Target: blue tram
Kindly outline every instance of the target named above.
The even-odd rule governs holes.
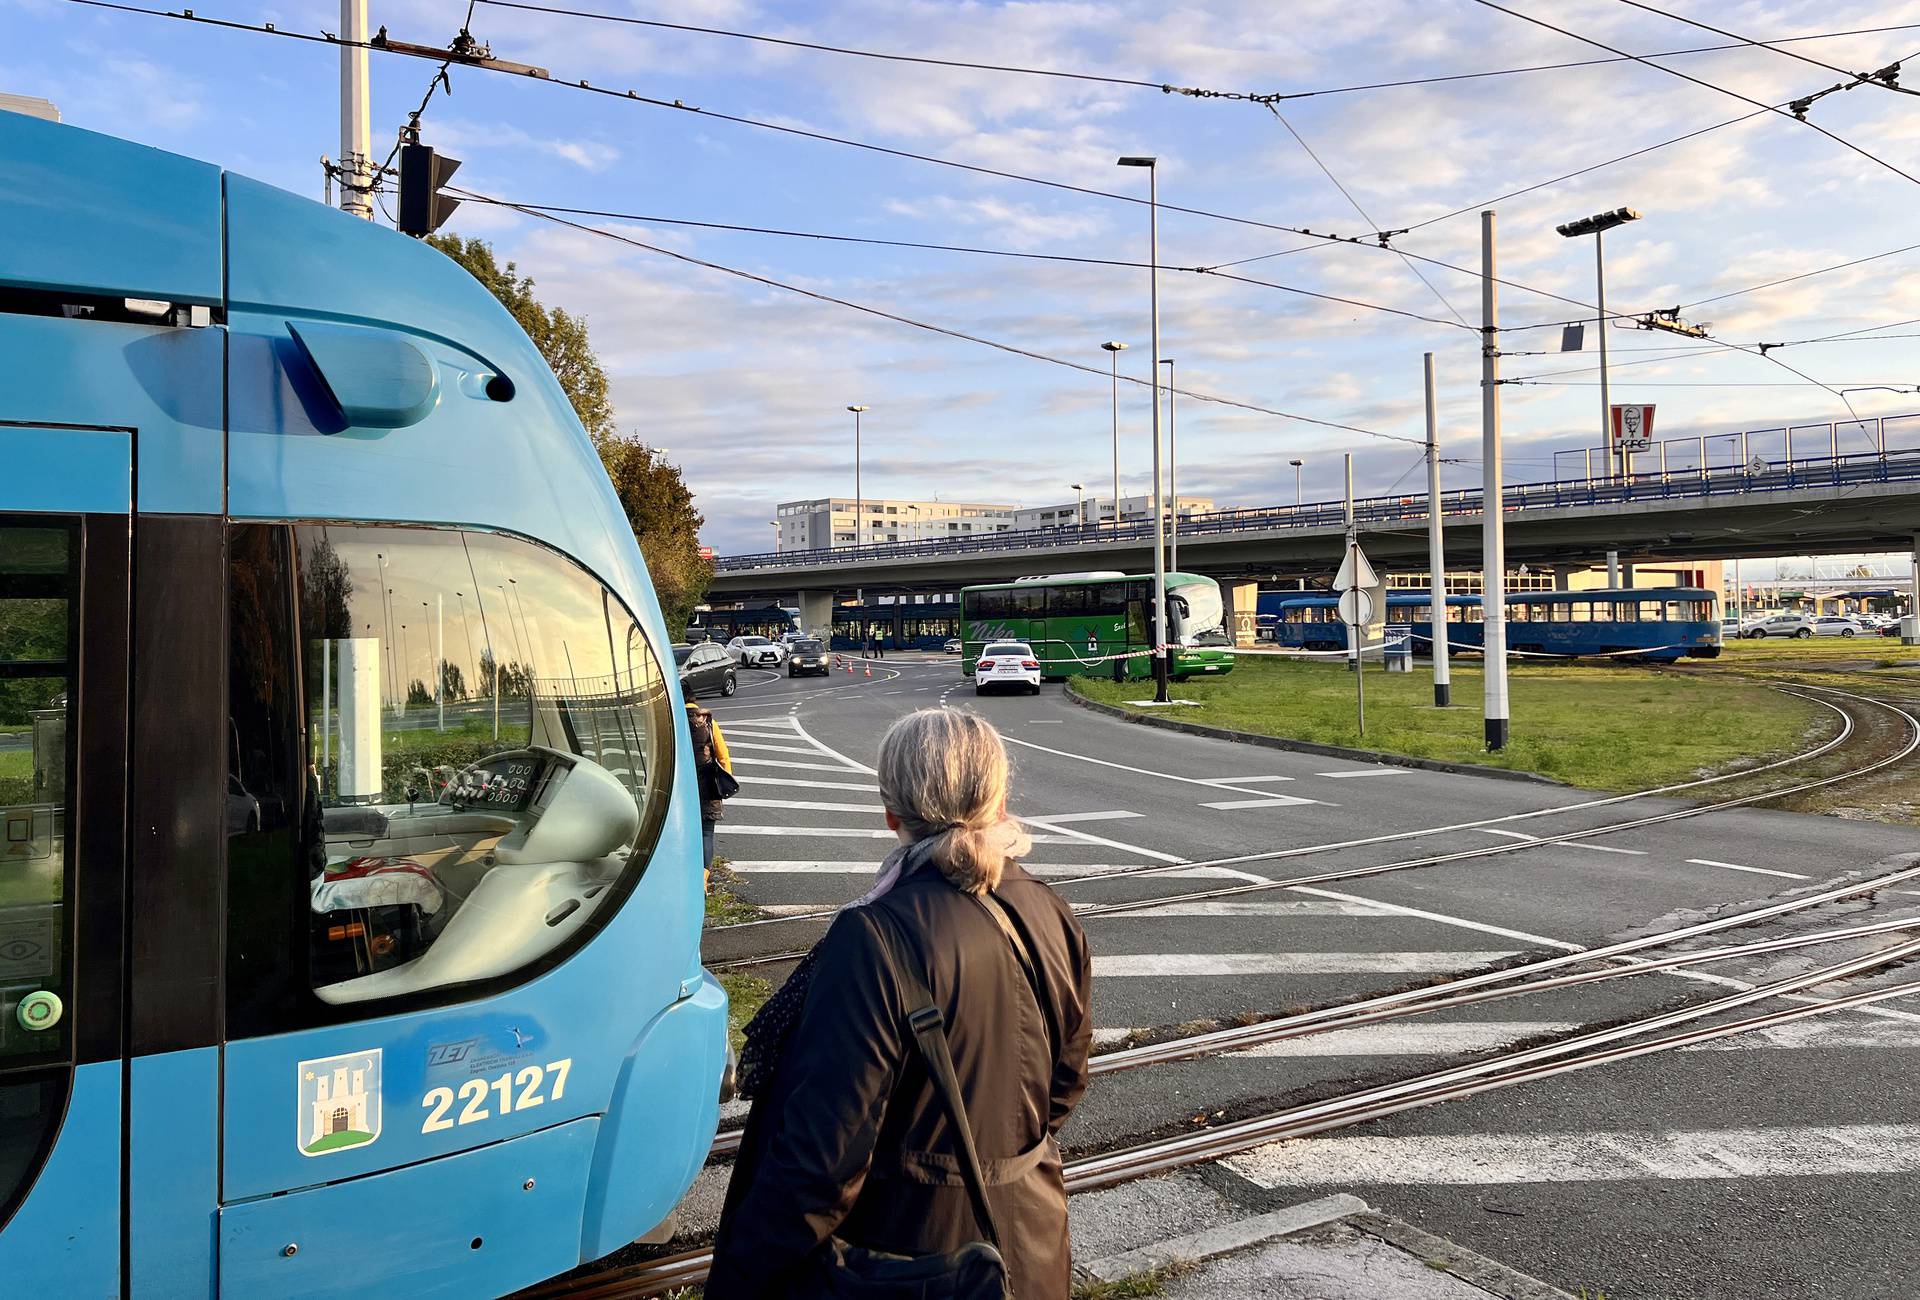
[[[1272,628],[1272,640],[1284,647],[1314,651],[1346,650],[1348,646],[1347,626],[1339,616],[1337,595],[1301,593],[1275,602],[1275,621]],[[1388,592],[1388,624],[1412,624],[1417,632],[1414,653],[1429,653],[1430,643],[1418,638],[1430,636],[1430,595],[1424,591],[1397,590]],[[1453,595],[1445,598],[1449,622],[1455,629],[1454,644],[1462,639],[1457,630],[1462,623],[1480,618],[1480,601],[1478,596]],[[1269,593],[1262,593],[1263,602]]]
[[[872,603],[836,606],[833,611],[830,649],[856,651],[867,645],[878,645],[887,650],[941,650],[948,639],[960,636],[960,610],[958,601],[916,603]]]
[[[18,1295],[499,1294],[616,1250],[667,1221],[707,1154],[728,1069],[725,992],[701,967],[702,880],[698,796],[665,629],[634,537],[586,435],[540,355],[504,309],[464,271],[429,247],[211,165],[0,111],[0,571],[0,1275]]]
[[[1607,656],[1654,662],[1673,662],[1683,657],[1717,658],[1721,645],[1715,593],[1702,588],[1648,588],[1607,590],[1514,592],[1506,595],[1507,643],[1510,651],[1571,658]],[[1280,644],[1312,649],[1346,649],[1346,627],[1338,618],[1337,597],[1322,594],[1283,601],[1277,633]],[[1447,596],[1449,644],[1454,648],[1478,650],[1482,644],[1481,597],[1472,595]],[[1432,631],[1426,592],[1389,592],[1389,622],[1412,624],[1416,653],[1430,654]]]
[[[739,636],[762,636],[775,641],[787,633],[799,630],[797,615],[791,610],[777,605],[764,607],[702,610],[696,614],[696,621],[686,628],[688,642],[712,641],[724,644]]]

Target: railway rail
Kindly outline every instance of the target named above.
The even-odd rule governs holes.
[[[1510,843],[1425,855],[1377,865],[1346,868],[1278,880],[1221,887],[1085,907],[1076,912],[1082,919],[1133,912],[1176,903],[1215,900],[1274,890],[1324,884],[1495,856],[1690,818],[1798,794],[1866,776],[1901,761],[1920,749],[1920,719],[1894,704],[1834,688],[1806,686],[1895,714],[1905,722],[1906,741],[1897,751],[1848,770],[1755,793]],[[1831,751],[1852,736],[1856,725],[1843,708],[1797,691],[1784,691],[1825,705],[1841,715],[1845,723],[1839,735],[1811,750],[1755,768],[1625,794],[1474,821],[1330,843],[1180,863],[1158,864],[1053,881],[1056,888],[1096,881],[1141,878],[1169,872],[1273,862],[1377,844],[1430,837],[1489,826],[1604,807],[1746,777],[1812,760]],[[722,972],[797,961],[807,950],[790,948],[711,962],[708,968]],[[823,910],[714,927],[709,933],[829,917],[838,909]]]
[[[1305,1137],[1429,1105],[1745,1033],[1754,1030],[1920,993],[1920,981],[1908,981],[1731,1020],[1720,1019],[1759,1002],[1800,995],[1820,985],[1851,978],[1920,956],[1920,937],[1687,1007],[1648,1016],[1540,1046],[1511,1051],[1342,1095],[1068,1161],[1065,1173],[1069,1193],[1084,1192],[1234,1154],[1277,1141]],[[701,1281],[711,1261],[711,1251],[695,1250],[585,1278],[563,1280],[524,1294],[529,1298],[568,1295],[583,1300],[626,1300],[665,1295]],[[1903,928],[1889,924],[1831,933],[1826,940]],[[1920,873],[1918,867],[1861,883],[1871,889]],[[1741,947],[1752,950],[1778,950],[1776,942]],[[1750,923],[1755,914],[1744,914],[1728,924]],[[1920,926],[1916,917],[1905,928]]]

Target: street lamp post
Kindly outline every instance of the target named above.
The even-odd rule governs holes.
[[[1176,400],[1174,359],[1164,357],[1161,363],[1167,367],[1167,426],[1169,525],[1169,552],[1168,569],[1173,572],[1179,572],[1178,557],[1178,523],[1179,501],[1177,482],[1177,452],[1175,406]]]
[[[1302,505],[1301,483],[1301,471],[1303,464],[1303,459],[1293,458],[1288,462],[1296,471],[1296,511]]]
[[[1166,585],[1165,528],[1161,457],[1159,371],[1160,353],[1158,299],[1157,226],[1157,157],[1148,156],[1124,156],[1117,160],[1119,166],[1146,168],[1149,178],[1149,254],[1152,369],[1152,508],[1154,512],[1153,657],[1156,704],[1170,703],[1166,626]]]
[[[1570,239],[1592,233],[1595,240],[1597,295],[1597,322],[1599,345],[1600,401],[1602,442],[1610,477],[1616,469],[1612,445],[1607,342],[1607,315],[1605,301],[1603,236],[1605,231],[1638,219],[1642,215],[1634,209],[1621,207],[1555,227],[1558,233]],[[1608,588],[1618,589],[1620,581],[1619,551],[1610,549],[1607,553]],[[1627,468],[1627,455],[1622,451],[1618,468],[1623,473]]]
[[[1076,525],[1084,529],[1085,524],[1084,497],[1084,489],[1081,483],[1068,484],[1076,493]]]
[[[779,521],[769,521],[769,526],[775,530],[775,555],[781,554],[781,538]]]
[[[1102,344],[1102,348],[1109,352],[1112,364],[1112,431],[1113,453],[1113,522],[1116,530],[1119,526],[1120,510],[1119,435],[1117,395],[1117,358],[1119,352],[1126,349],[1128,345],[1124,342],[1110,341]]]
[[[855,414],[855,456],[856,498],[854,516],[853,543],[856,548],[860,545],[862,536],[863,499],[861,485],[861,414],[870,408],[865,405],[848,405],[845,409]]]

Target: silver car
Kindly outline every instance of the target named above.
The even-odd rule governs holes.
[[[726,653],[739,665],[745,667],[778,667],[785,660],[786,649],[761,635],[736,636],[726,647]]]

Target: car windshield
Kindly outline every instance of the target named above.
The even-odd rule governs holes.
[[[1033,652],[1029,646],[1019,643],[996,643],[985,648],[982,653],[985,656],[1005,655],[1012,656],[1031,657]]]
[[[816,640],[804,639],[793,642],[793,648],[798,652],[811,654],[818,653],[823,649],[820,641]]]
[[[762,646],[770,644],[767,638],[758,636],[742,637],[742,644],[748,646]]]

